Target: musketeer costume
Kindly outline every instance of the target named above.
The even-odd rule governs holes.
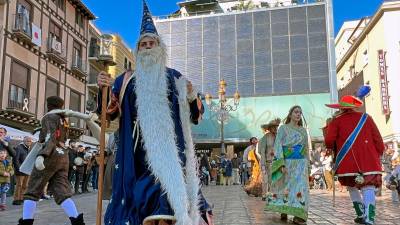
[[[373,224],[375,219],[375,188],[382,186],[382,176],[381,157],[385,147],[379,131],[373,120],[368,114],[355,111],[353,109],[361,107],[363,103],[360,99],[353,96],[343,96],[338,104],[328,104],[327,106],[331,108],[342,109],[341,113],[334,118],[327,126],[327,130],[325,138],[325,144],[328,149],[334,149],[336,161],[335,168],[339,181],[343,186],[347,186],[357,215],[355,222],[363,224]]]

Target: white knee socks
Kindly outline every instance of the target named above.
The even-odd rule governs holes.
[[[30,200],[24,200],[23,207],[23,219],[34,219],[34,215],[36,210],[37,202]]]
[[[77,218],[78,216],[79,215],[75,205],[72,199],[68,198],[62,202],[61,206],[66,214],[70,217]]]
[[[375,203],[376,205],[375,196],[375,187],[373,186],[367,186],[362,188],[361,187],[361,191],[356,188],[352,187],[348,187],[349,194],[352,201],[355,206],[355,209],[358,217],[360,217],[361,214],[360,209],[361,209],[363,215],[362,216],[369,222],[374,222],[375,214]],[[360,203],[364,206],[357,208],[356,205]],[[361,198],[361,194],[362,192],[362,196]]]

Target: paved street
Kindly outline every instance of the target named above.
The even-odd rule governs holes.
[[[279,215],[274,213],[270,213],[263,211],[264,203],[259,198],[249,197],[243,192],[239,186],[212,186],[204,188],[204,192],[208,200],[214,204],[215,225],[245,225],[284,224],[279,219]],[[311,206],[308,224],[337,224],[345,225],[352,224],[353,216],[353,210],[345,193],[337,193],[337,204],[335,208],[332,205],[331,195],[324,191],[316,191],[312,190]],[[52,200],[40,202],[37,212],[35,224],[48,225],[58,225],[69,224],[69,221],[59,207],[52,201]],[[378,198],[378,208],[379,212],[376,225],[400,224],[400,204],[396,204],[392,203],[388,192],[385,192],[383,196]],[[91,225],[95,224],[96,202],[96,195],[93,193],[73,197],[77,203],[79,210],[85,213],[86,224]],[[0,212],[0,225],[15,225],[17,220],[21,214],[21,207],[11,206],[8,211]],[[293,224],[289,222],[286,224]]]

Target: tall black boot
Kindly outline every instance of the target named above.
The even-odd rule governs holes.
[[[71,225],[85,225],[83,217],[83,216],[82,212],[77,218],[69,217],[70,221],[71,221]]]
[[[18,225],[33,225],[34,219],[25,219],[25,220],[21,218],[20,218],[18,222]]]

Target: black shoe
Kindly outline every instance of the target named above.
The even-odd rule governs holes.
[[[356,217],[358,218],[354,219],[354,222],[358,224],[365,224],[365,219],[362,217]]]
[[[18,222],[18,225],[33,225],[34,219],[27,219],[23,220],[21,217]]]
[[[12,205],[22,205],[23,203],[23,201],[21,200],[14,200],[12,203]]]
[[[281,214],[281,218],[279,218],[283,221],[286,221],[288,219],[288,215],[286,214]]]
[[[83,214],[79,214],[80,215],[76,218],[70,217],[69,218],[71,222],[71,225],[85,225],[83,217]]]
[[[305,225],[306,223],[307,222],[303,219],[298,217],[294,217],[293,219],[293,223],[299,225]]]

